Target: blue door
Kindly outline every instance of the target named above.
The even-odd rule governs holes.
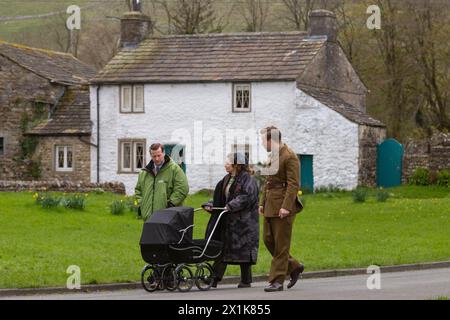
[[[180,165],[180,166],[186,174],[186,164],[184,160],[185,151],[185,147],[178,146],[174,145],[165,145],[165,151],[166,155],[169,155],[176,163]],[[177,147],[176,149],[175,151],[175,147]]]
[[[301,187],[302,191],[307,192],[314,192],[314,186],[313,165],[313,155],[298,155],[300,161],[301,167],[300,173]]]
[[[386,188],[393,187],[401,185],[402,173],[402,167],[404,150],[403,145],[394,139],[389,139],[378,145],[377,152],[377,183],[378,187],[382,187]]]

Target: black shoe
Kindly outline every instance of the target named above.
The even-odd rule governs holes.
[[[251,288],[251,283],[246,283],[240,282],[238,286],[238,288]]]
[[[218,282],[218,280],[216,279],[214,279],[212,284],[211,287],[213,288],[217,288]]]
[[[265,287],[264,290],[266,292],[275,292],[282,291],[284,290],[283,285],[277,282],[275,282],[270,284],[268,285],[270,286]]]
[[[297,282],[300,276],[304,271],[304,266],[303,264],[299,264],[301,265],[295,269],[295,270],[291,272],[291,279],[288,285],[287,286],[288,289],[292,288]]]

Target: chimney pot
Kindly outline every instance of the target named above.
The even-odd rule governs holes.
[[[336,16],[333,12],[326,10],[315,10],[310,13],[309,18],[309,27],[308,34],[310,37],[321,36],[327,36],[327,40],[331,42],[336,42],[337,38],[338,30]]]

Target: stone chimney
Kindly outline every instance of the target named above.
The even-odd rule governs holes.
[[[310,13],[309,18],[309,26],[308,35],[311,37],[323,36],[327,36],[328,41],[333,42],[337,41],[338,28],[337,23],[336,16],[333,12],[325,10],[315,10]]]
[[[133,10],[139,10],[139,11],[133,11],[125,13],[121,19],[121,29],[120,48],[134,48],[151,34],[152,34],[152,22],[150,17],[142,13],[140,10],[140,4],[136,6],[133,6]]]

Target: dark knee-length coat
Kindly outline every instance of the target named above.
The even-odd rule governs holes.
[[[259,206],[258,201],[259,192],[257,184],[254,178],[248,172],[242,171],[236,178],[233,184],[230,188],[228,202],[225,198],[225,189],[232,175],[227,175],[217,184],[214,194],[214,199],[205,205],[221,208],[227,206],[230,211],[224,214],[220,222],[213,235],[212,239],[222,241],[224,245],[222,261],[229,264],[236,264],[247,263],[256,264],[258,255],[259,241],[259,215],[258,210]],[[214,210],[209,221],[206,233],[206,238],[210,235],[221,212],[220,210]]]

